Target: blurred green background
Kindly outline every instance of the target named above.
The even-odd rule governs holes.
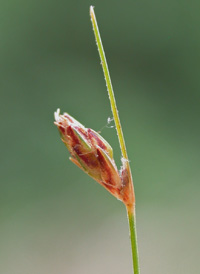
[[[94,5],[108,61],[132,168],[137,199],[137,220],[141,267],[141,272],[149,274],[196,274],[200,273],[199,260],[200,242],[199,197],[200,189],[199,180],[200,176],[199,121],[200,81],[199,72],[200,54],[199,13],[200,5],[199,1],[174,0],[162,1],[128,1],[87,1],[1,0],[0,20],[1,98],[0,102],[1,118],[0,225],[0,274],[75,274],[132,273],[132,269],[127,220],[124,206],[68,160],[69,154],[60,139],[56,128],[53,124],[53,113],[58,107],[72,115],[85,125],[97,131],[101,130],[102,134],[113,146],[116,162],[120,167],[120,153],[115,129],[106,127],[108,117],[112,116],[102,71],[89,16],[89,6]]]

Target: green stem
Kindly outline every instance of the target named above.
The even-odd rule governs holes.
[[[136,224],[135,210],[132,206],[132,208],[127,207],[127,211],[129,223],[130,236],[132,249],[132,254],[133,264],[134,274],[138,274],[140,273],[139,264],[139,258],[137,245],[137,241]]]
[[[127,159],[128,161],[128,157],[124,139],[120,121],[117,108],[113,89],[111,80],[107,63],[104,51],[103,46],[100,35],[93,7],[91,5],[90,10],[90,14],[92,22],[94,32],[100,57],[103,70],[107,87],[112,110],[113,116],[115,123],[118,136],[122,154],[123,158]]]
[[[104,74],[108,92],[113,116],[115,123],[119,141],[120,146],[122,155],[125,160],[125,161],[122,162],[123,167],[125,167],[128,173],[130,183],[132,184],[132,188],[131,188],[133,200],[131,205],[129,204],[126,205],[128,215],[130,231],[132,251],[133,264],[134,274],[139,274],[139,262],[137,244],[136,226],[135,217],[135,207],[134,192],[132,180],[132,176],[126,148],[125,142],[121,125],[116,104],[114,93],[111,80],[107,63],[100,35],[96,18],[93,7],[91,5],[90,10],[90,14],[94,32],[99,53]]]

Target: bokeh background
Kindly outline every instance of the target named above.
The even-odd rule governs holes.
[[[132,268],[128,228],[124,206],[68,160],[69,154],[60,139],[56,128],[53,124],[53,113],[58,107],[74,116],[86,126],[98,131],[112,144],[117,165],[120,166],[120,153],[115,129],[107,125],[107,118],[112,117],[103,75],[89,17],[89,6],[94,5],[108,61],[132,168],[137,198],[137,220],[141,267],[141,273],[154,274],[196,274],[200,273],[199,261],[200,241],[199,197],[200,191],[199,179],[200,175],[199,123],[200,83],[199,71],[200,51],[199,16],[200,2],[195,0],[141,1],[126,0],[88,1],[1,0],[0,19],[0,68],[1,72],[0,91],[1,129],[0,204],[0,274],[101,274],[105,273],[122,274],[132,274]]]

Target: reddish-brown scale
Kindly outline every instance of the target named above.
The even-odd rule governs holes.
[[[130,182],[129,174],[128,173],[126,169],[124,169],[123,171],[122,169],[121,175],[121,177],[120,175],[123,185],[121,191],[120,191],[123,198],[123,201],[126,205],[131,204],[135,201],[134,193],[132,189],[132,182]]]
[[[83,128],[75,126],[74,128],[82,135],[88,140],[88,136],[86,130]]]
[[[104,173],[106,176],[105,182],[111,185],[115,185],[115,182],[113,182],[112,177],[112,175],[110,171],[110,168],[107,163],[104,157],[99,149],[97,149],[97,153],[99,162],[101,167],[102,173]]]
[[[64,112],[63,116],[68,119],[71,123],[74,123],[73,119],[67,114],[65,113]]]
[[[120,175],[123,184],[123,188],[124,187],[128,186],[129,182],[129,178],[128,173],[126,169],[123,169],[121,172],[121,177]]]
[[[64,136],[65,132],[65,128],[61,125],[58,126],[60,131]]]
[[[90,129],[88,129],[88,135],[91,140],[92,140],[93,137],[96,141],[99,147],[100,147],[105,150],[107,149],[106,145],[103,143],[101,139],[99,139],[99,137]]]
[[[91,144],[91,141],[88,136],[87,131],[83,128],[75,126],[74,127],[80,134],[80,136],[81,134],[83,138],[84,137],[86,141],[90,144]]]
[[[103,186],[107,189],[114,195],[116,195],[116,188],[114,188],[111,186],[102,182]]]
[[[130,206],[134,204],[135,202],[135,198],[133,194],[132,193],[132,197],[130,197],[131,194],[126,192],[126,193],[123,194],[123,200],[124,204],[129,206],[130,204]]]
[[[86,163],[88,167],[92,168],[96,168],[98,167],[98,163],[97,159],[94,154],[93,152],[83,152],[83,150],[81,150],[81,146],[79,145],[75,145],[73,148],[76,153],[79,157],[80,158]]]
[[[69,135],[72,139],[73,143],[72,146],[75,146],[76,144],[80,144],[78,137],[77,137],[73,131],[71,126],[68,126],[67,129],[67,135]]]

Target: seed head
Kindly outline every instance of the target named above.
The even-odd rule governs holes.
[[[125,173],[124,168],[120,176],[113,158],[113,152],[112,148],[105,139],[96,132],[90,128],[86,128],[80,123],[67,113],[62,114],[61,116],[59,108],[55,114],[55,124],[58,128],[62,140],[68,149],[71,155],[70,160],[80,168],[104,187],[112,194],[117,198],[125,202],[124,198],[126,199],[127,194],[124,190],[128,187],[123,183],[128,181],[123,179]]]

